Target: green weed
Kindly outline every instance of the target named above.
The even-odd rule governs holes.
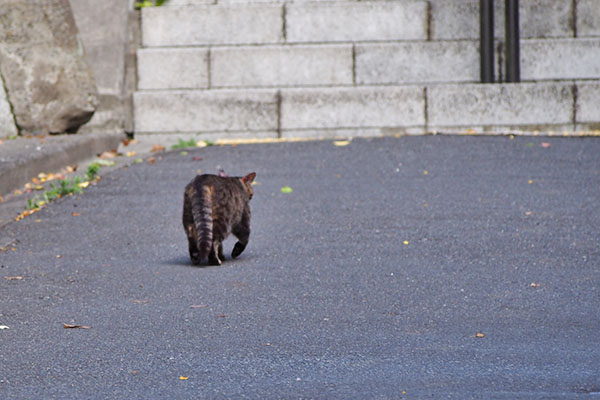
[[[194,139],[193,138],[187,141],[184,140],[180,138],[178,141],[178,143],[171,146],[172,149],[181,149],[185,148],[194,147],[196,146],[196,140]]]

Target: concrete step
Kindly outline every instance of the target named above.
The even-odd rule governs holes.
[[[475,82],[479,81],[479,58],[477,41],[430,41],[345,44],[240,46],[218,46],[209,48],[150,48],[138,50],[138,88],[142,90],[155,89],[197,89],[235,87],[278,87],[430,83]],[[580,39],[535,39],[523,40],[521,44],[521,76],[523,81],[552,80],[592,79],[600,78],[600,38],[584,38]],[[503,75],[496,70],[496,76]]]
[[[578,0],[574,2],[563,0],[527,0],[519,3],[521,38],[559,38],[600,36],[600,8],[597,0]],[[416,19],[425,25],[430,39],[477,39],[479,32],[479,0],[429,0],[428,22],[420,16]],[[181,6],[234,5],[261,4],[269,3],[276,4],[285,4],[297,9],[305,6],[311,9],[318,9],[325,12],[339,8],[353,16],[358,16],[355,6],[364,3],[353,0],[342,1],[322,0],[317,2],[308,0],[170,0],[163,9]],[[498,0],[495,4],[495,38],[502,40],[504,35],[504,2]],[[382,1],[378,3],[396,3],[394,7],[403,7],[415,1],[410,0]],[[329,18],[317,12],[319,18]],[[311,22],[305,26],[308,30],[312,26]]]
[[[549,130],[600,129],[600,110],[597,106],[597,100],[600,96],[600,81],[575,81],[508,84],[438,84],[428,85],[290,88],[274,89],[239,89],[142,91],[135,94],[134,103],[137,133],[206,133],[216,138],[227,137],[231,134],[246,136],[330,136],[340,130],[364,132],[369,135],[376,134],[472,131],[477,132],[527,130]]]
[[[572,79],[600,79],[600,38],[580,38],[576,39],[530,39],[521,41],[521,80],[546,80],[555,79],[559,80]]]
[[[355,41],[406,40],[427,39],[427,2],[423,1],[397,2],[377,1],[314,2],[282,4],[271,3],[208,5],[198,5],[186,7],[153,7],[142,9],[142,43],[144,47],[177,46],[196,46],[226,44],[262,44]]]

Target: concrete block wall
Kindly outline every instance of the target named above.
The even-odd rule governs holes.
[[[138,89],[134,97],[136,133],[197,133],[208,137],[239,136],[322,136],[469,131],[477,132],[599,129],[600,115],[595,99],[600,95],[600,20],[580,13],[598,14],[598,0],[529,0],[520,4],[522,33],[521,62],[523,84],[479,84],[478,0],[379,0],[375,1],[243,0],[171,0],[167,7],[145,8],[142,14],[142,47],[138,52]],[[497,77],[503,78],[502,54],[503,11],[498,0],[497,15]]]

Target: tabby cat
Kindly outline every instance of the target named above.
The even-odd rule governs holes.
[[[238,239],[231,254],[232,258],[238,257],[244,250],[248,242],[250,233],[250,219],[251,215],[249,201],[253,195],[252,183],[257,175],[253,172],[243,177],[224,177],[207,174],[197,176],[186,186],[184,194],[183,223],[188,239],[190,259],[194,265],[198,265],[202,260],[207,259],[210,265],[220,265],[224,258],[222,241],[232,232]]]

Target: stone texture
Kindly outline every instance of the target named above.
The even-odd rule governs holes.
[[[321,88],[309,89],[282,89],[281,94],[281,129],[286,130],[324,128],[355,128],[415,126],[423,126],[425,122],[423,87],[407,86],[404,87]]]
[[[528,0],[519,2],[520,30],[521,38],[552,37],[572,37],[574,33],[571,22],[572,11],[571,6],[571,1],[559,0]],[[432,39],[479,39],[479,0],[431,0],[431,33]],[[504,1],[496,1],[494,11],[494,31],[496,39],[504,39]]]
[[[600,105],[599,101],[600,97],[600,82],[589,83],[585,82],[577,82],[577,108],[576,117],[577,123],[591,123],[595,125],[595,129],[600,129]]]
[[[356,83],[361,84],[416,83],[474,81],[479,81],[479,55],[477,42],[471,41],[445,41],[443,42],[418,42],[402,43],[368,44],[356,45]]]
[[[138,87],[140,90],[151,89],[169,89],[186,88],[195,89],[208,87],[208,50],[197,48],[150,48],[138,50]]]
[[[521,41],[521,80],[577,79],[600,79],[600,38],[580,39],[559,39],[525,40]]]
[[[573,111],[573,92],[571,84],[561,83],[521,83],[519,84],[473,84],[451,85],[437,85],[429,87],[427,91],[428,117],[428,123],[430,127],[499,126],[524,126],[545,125],[571,124]]]
[[[353,83],[352,70],[352,45],[288,46],[274,46],[215,48],[211,49],[211,87],[260,86],[330,85]]]
[[[283,35],[283,16],[282,6],[278,4],[257,4],[255,5],[226,5],[183,7],[150,7],[142,9],[142,24],[143,46],[147,47],[158,46],[178,46],[224,44],[278,43],[282,41]]]
[[[322,2],[290,4],[286,8],[286,38],[288,42],[325,42],[379,40],[400,40],[427,39],[427,3],[423,1],[401,2],[362,1],[360,2]]]
[[[8,97],[13,107],[16,122],[22,131],[34,133],[57,133],[76,130],[91,118],[98,104],[97,91],[92,73],[86,62],[82,46],[78,39],[78,33],[68,0],[5,0],[0,10],[0,67],[6,86]]]
[[[86,58],[93,71],[99,93],[103,96],[107,94],[120,96],[123,88],[124,72],[124,54],[127,44],[128,6],[127,1],[119,0],[72,0],[71,6],[86,53]]]
[[[577,9],[576,13],[577,17],[577,34],[579,37],[586,36],[600,36],[600,5],[598,0],[577,0]]]
[[[17,131],[13,115],[12,114],[11,108],[7,98],[4,86],[3,81],[0,76],[0,137],[11,136],[17,135],[18,131]]]
[[[262,131],[277,130],[277,112],[278,106],[276,91],[270,90],[193,90],[179,91],[172,90],[166,91],[136,92],[134,98],[135,131],[140,133],[195,132],[246,131]]]

